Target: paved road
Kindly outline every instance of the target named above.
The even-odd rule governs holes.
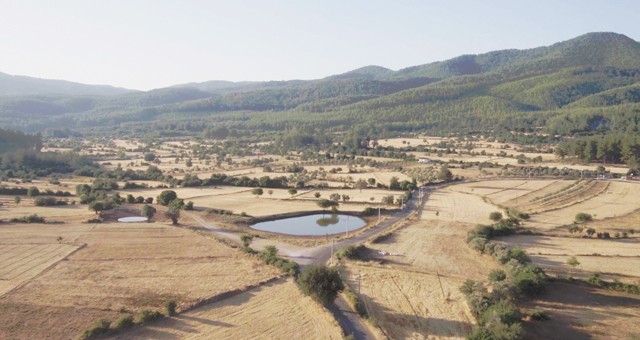
[[[256,239],[252,242],[252,248],[259,250],[263,248],[267,245],[276,245],[279,251],[279,253],[290,258],[303,266],[311,264],[324,264],[331,259],[332,252],[343,247],[360,244],[370,238],[383,232],[396,223],[405,218],[415,211],[420,206],[420,191],[417,191],[412,199],[408,201],[404,208],[372,227],[355,236],[337,241],[333,245],[329,244],[311,248],[297,247],[268,240]],[[346,334],[353,334],[355,339],[374,339],[375,337],[370,331],[358,314],[354,312],[343,298],[340,296],[335,300],[335,305],[330,307],[330,310],[339,323]],[[210,225],[200,217],[193,215],[188,215],[195,221],[207,229],[219,235],[239,242],[241,234]],[[424,191],[422,195],[426,201],[428,191],[435,187],[428,188],[420,188]]]

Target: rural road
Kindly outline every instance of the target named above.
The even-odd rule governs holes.
[[[340,240],[334,243],[310,248],[298,247],[270,240],[256,239],[252,242],[252,248],[260,250],[269,245],[275,245],[278,249],[280,254],[290,258],[302,266],[313,264],[324,264],[330,260],[333,252],[347,246],[360,244],[373,237],[385,231],[396,223],[407,217],[419,207],[420,193],[416,192],[402,210],[398,211],[379,223],[355,236]],[[370,328],[365,325],[363,320],[348,304],[342,297],[338,296],[334,305],[329,308],[347,335],[352,333],[355,339],[375,339],[375,335],[371,333]],[[218,235],[235,241],[240,242],[241,233],[233,232],[211,225],[201,218],[190,213],[189,217],[205,228]],[[441,185],[421,189],[424,203],[429,191]]]

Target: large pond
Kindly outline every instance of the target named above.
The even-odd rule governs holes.
[[[365,221],[359,217],[342,214],[328,214],[318,214],[294,217],[256,223],[250,227],[257,230],[284,234],[304,236],[315,235],[328,235],[348,232],[361,228],[366,225]]]

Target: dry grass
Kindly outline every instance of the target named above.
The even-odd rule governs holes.
[[[292,280],[280,280],[253,289],[222,301],[204,306],[185,313],[116,337],[118,339],[204,339],[278,339],[289,338],[293,339],[311,337],[319,339],[342,339],[341,329],[329,313],[308,297],[303,296]]]
[[[523,324],[529,339],[552,339],[560,337],[564,339],[640,339],[640,296],[563,283],[552,283],[547,286],[544,293],[525,305],[528,310],[543,309],[550,315],[550,321],[528,321]]]
[[[159,309],[168,298],[175,298],[181,307],[186,307],[211,296],[261,282],[281,274],[278,270],[250,258],[221,244],[184,229],[153,223],[135,224],[99,224],[94,227],[83,225],[75,227],[63,225],[59,231],[54,227],[35,225],[16,225],[3,228],[0,241],[5,245],[17,241],[27,244],[36,243],[43,247],[57,244],[56,237],[61,236],[63,241],[75,245],[86,244],[86,246],[2,297],[0,309],[15,309],[34,316],[31,324],[51,324],[49,329],[37,328],[26,328],[27,324],[18,324],[13,315],[2,314],[0,324],[0,338],[41,338],[43,334],[55,334],[57,338],[68,338],[76,336],[100,317],[112,318],[114,314],[123,309],[136,311],[144,308]],[[83,317],[71,327],[60,319],[50,320],[68,314],[77,314],[78,310],[91,317]]]
[[[604,191],[594,196],[588,196],[586,193],[582,198],[578,193],[573,197],[578,203],[559,209],[532,215],[530,223],[537,227],[544,228],[556,227],[573,223],[576,214],[582,212],[591,214],[596,219],[602,219],[615,217],[631,213],[638,208],[638,201],[636,193],[640,187],[637,183],[618,182],[610,181]]]
[[[539,265],[549,273],[557,275],[570,275],[576,277],[585,278],[590,276],[594,273],[605,273],[605,279],[618,279],[625,282],[640,284],[640,239],[636,238],[607,240],[599,239],[539,236],[516,235],[502,238],[500,240],[512,245],[517,245],[526,250],[534,263]],[[566,263],[570,256],[576,256],[580,264],[574,268]]]
[[[454,221],[478,224],[476,223],[490,224],[489,215],[491,212],[499,210],[497,207],[483,201],[482,198],[472,194],[468,194],[456,191],[455,185],[430,192],[421,216],[425,219],[449,221]]]
[[[437,338],[465,338],[475,321],[469,313],[459,288],[466,279],[483,280],[491,270],[498,267],[496,263],[488,257],[479,256],[464,243],[464,236],[473,224],[452,221],[432,220],[413,221],[407,226],[395,232],[388,238],[380,243],[371,244],[375,258],[384,263],[380,265],[370,262],[347,262],[346,271],[352,287],[356,288],[360,285],[361,294],[374,318],[390,338],[396,339],[401,338],[426,339]],[[377,251],[384,251],[390,255],[380,255]]]

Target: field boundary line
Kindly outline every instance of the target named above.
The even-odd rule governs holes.
[[[204,306],[225,300],[261,287],[268,284],[273,283],[279,280],[286,281],[288,275],[282,274],[275,277],[270,278],[266,280],[261,281],[255,284],[249,285],[242,288],[229,291],[217,294],[194,303],[190,306],[185,307],[184,309],[180,310],[179,314],[185,313]]]

